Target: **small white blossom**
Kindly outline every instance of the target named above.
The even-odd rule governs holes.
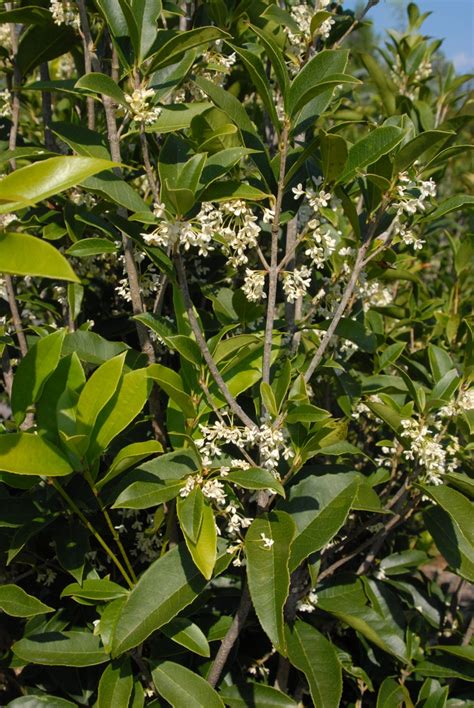
[[[8,89],[4,89],[0,91],[0,117],[5,118],[10,118],[12,114],[12,97],[11,93]]]
[[[75,29],[80,29],[80,17],[75,4],[69,0],[50,0],[50,11],[53,17],[53,20],[56,25],[66,25],[71,26]]]
[[[266,537],[266,535],[262,532],[260,535],[261,538],[263,543],[263,548],[267,549],[271,549],[274,544],[274,540],[270,538]]]
[[[245,274],[244,284],[242,290],[246,296],[247,300],[254,302],[258,302],[267,297],[264,289],[265,287],[265,273],[260,271],[254,271],[247,268]]]
[[[283,273],[283,289],[285,293],[287,301],[291,303],[304,296],[311,283],[311,271],[307,266],[303,265],[302,267],[296,268],[291,272],[287,272]]]
[[[133,91],[131,95],[126,94],[125,99],[129,106],[129,111],[133,119],[146,124],[150,124],[156,121],[161,113],[161,108],[156,106],[149,105],[149,99],[154,96],[155,93],[153,89],[146,89],[142,87]]]

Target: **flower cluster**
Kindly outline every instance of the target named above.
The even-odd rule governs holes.
[[[56,25],[67,25],[76,29],[80,29],[80,17],[74,3],[69,0],[50,0],[50,11],[53,17],[53,20]]]
[[[7,50],[11,52],[12,48],[11,37],[11,33],[9,24],[5,23],[0,23],[0,46]]]
[[[444,438],[442,431],[433,433],[424,422],[411,419],[403,419],[401,425],[403,430],[402,437],[407,441],[407,447],[402,454],[406,460],[415,460],[425,469],[424,480],[437,486],[442,483],[442,477],[444,473],[456,471],[459,463],[455,456],[459,451],[459,442],[452,436],[447,437],[449,441],[447,446],[443,446]]]
[[[12,114],[11,93],[8,89],[4,89],[0,91],[0,118],[9,118]]]
[[[311,269],[304,265],[289,272],[285,272],[283,275],[283,288],[287,301],[291,303],[304,296],[311,283]]]
[[[419,213],[423,213],[426,209],[426,200],[436,197],[436,185],[432,179],[419,181],[411,179],[407,173],[400,173],[399,178],[399,184],[397,188],[397,195],[398,199],[394,204],[396,211],[394,226],[400,240],[409,246],[413,246],[415,250],[419,250],[423,247],[424,241],[418,238],[412,229],[408,228],[407,221],[402,221],[402,217],[409,219]]]
[[[442,418],[452,418],[465,412],[474,409],[474,388],[469,388],[471,389],[462,390],[456,400],[450,401],[447,405],[442,407],[438,412],[438,415]]]
[[[245,274],[244,284],[242,289],[247,299],[251,302],[258,302],[267,297],[265,290],[265,272],[252,270],[247,267]]]
[[[315,10],[324,10],[331,4],[332,0],[320,0],[316,4],[316,9],[310,5],[301,3],[292,6],[290,12],[293,19],[298,26],[299,33],[288,31],[288,38],[291,45],[301,56],[310,41],[314,36],[319,36],[322,40],[326,40],[329,36],[333,25],[335,24],[335,20],[331,16],[326,19],[311,33],[311,23]]]
[[[231,425],[227,426],[222,420],[208,426],[200,425],[202,437],[194,442],[199,450],[204,467],[211,467],[216,466],[217,459],[223,455],[223,447],[231,445],[241,450],[258,446],[262,466],[273,472],[277,476],[276,469],[281,458],[290,459],[294,454],[292,449],[286,445],[283,431],[265,424],[252,428],[246,427],[242,428]],[[250,463],[240,459],[233,459],[225,469],[224,473],[229,469],[237,466],[244,469],[250,467]]]
[[[298,601],[296,606],[299,611],[303,612],[312,613],[315,609],[318,603],[318,596],[313,588],[305,597]]]
[[[141,87],[134,90],[131,95],[126,94],[125,99],[129,106],[129,112],[134,120],[148,125],[154,123],[158,118],[161,113],[161,107],[150,105],[150,100],[154,95],[154,90]]]
[[[247,251],[257,245],[257,238],[260,232],[256,217],[243,200],[237,200],[222,203],[218,208],[211,203],[202,203],[200,211],[191,221],[172,221],[167,219],[163,205],[155,205],[154,213],[161,221],[151,234],[142,234],[145,242],[150,245],[169,247],[178,243],[183,246],[184,250],[188,250],[192,247],[198,248],[199,255],[205,256],[213,249],[212,242],[218,236],[223,253],[227,256],[229,265],[235,268],[248,262]]]

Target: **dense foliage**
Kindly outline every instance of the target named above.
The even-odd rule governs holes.
[[[1,13],[0,232],[2,393],[0,442],[1,704],[11,706],[185,707],[398,706],[433,708],[472,706],[474,544],[471,501],[474,487],[470,437],[474,424],[472,297],[472,190],[469,76],[458,76],[440,53],[440,42],[423,34],[424,16],[410,3],[405,32],[392,32],[376,47],[366,45],[372,0],[357,16],[332,0],[193,0],[176,4],[170,0],[21,0],[4,4]]]

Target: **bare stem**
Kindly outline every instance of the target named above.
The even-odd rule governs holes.
[[[230,392],[221,375],[213,359],[203,335],[196,317],[194,311],[189,291],[185,268],[180,253],[176,252],[174,256],[174,262],[179,282],[183,296],[185,306],[191,327],[204,359],[217,385],[224,397],[233,413],[248,427],[252,428],[256,425],[240,406]]]
[[[353,31],[368,13],[372,7],[376,6],[381,0],[368,0],[367,4],[362,11],[349,27],[348,29],[342,36],[333,46],[333,48],[338,48],[343,42]]]
[[[41,92],[42,98],[42,107],[43,125],[45,145],[48,150],[55,151],[57,146],[51,129],[52,121],[52,105],[51,92],[47,90]],[[50,76],[49,72],[48,63],[46,62],[40,64],[40,80],[45,82],[50,80]]]
[[[207,679],[211,686],[216,687],[230,653],[245,623],[252,605],[249,592],[246,585],[243,590],[239,606],[232,623],[224,638],[221,643],[209,673]]]
[[[105,520],[113,538],[121,554],[127,568],[129,574],[134,583],[137,583],[137,578],[129,558],[121,541],[118,533],[114,526],[107,509],[100,498],[98,490],[89,472],[84,473],[85,478],[91,489],[96,499],[101,512]]]
[[[82,512],[60,483],[54,478],[50,478],[50,482],[69,507],[78,517],[85,526],[96,539],[116,566],[131,589],[135,586],[121,562],[97,530]]]
[[[4,274],[5,286],[6,290],[13,323],[18,341],[21,354],[24,358],[28,352],[28,348],[25,335],[23,329],[16,299],[13,281],[12,277],[8,274]]]
[[[264,340],[263,360],[262,369],[262,382],[269,383],[270,377],[271,354],[272,350],[273,327],[275,316],[278,273],[278,241],[279,237],[281,209],[283,197],[286,166],[286,162],[288,147],[288,126],[285,122],[280,139],[280,168],[276,199],[271,234],[271,252],[269,278],[268,300]]]

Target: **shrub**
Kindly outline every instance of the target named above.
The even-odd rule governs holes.
[[[1,161],[6,174],[0,182],[0,269],[4,274],[2,303],[3,421],[0,437],[1,550],[5,565],[1,589],[3,703],[12,706],[273,706],[468,706],[473,657],[471,608],[474,559],[472,512],[473,345],[470,315],[473,204],[469,122],[473,106],[463,88],[470,76],[458,76],[438,52],[440,42],[422,34],[423,15],[410,3],[406,31],[390,33],[383,49],[357,39],[370,37],[364,17],[376,0],[357,16],[331,0],[311,2],[110,0],[37,2],[6,3],[2,13]]]

